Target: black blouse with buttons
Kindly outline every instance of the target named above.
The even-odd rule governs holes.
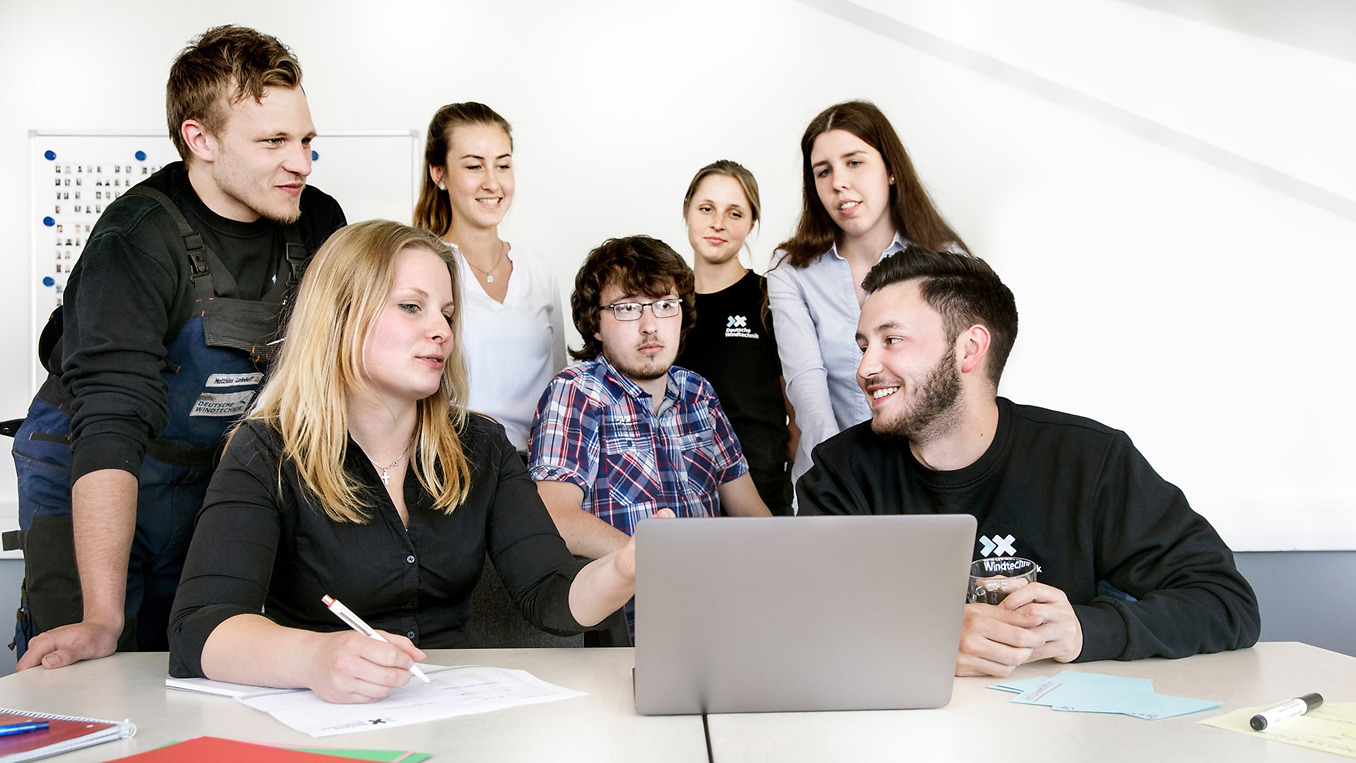
[[[460,439],[472,470],[468,498],[449,515],[437,510],[410,467],[405,470],[404,495],[409,517],[408,530],[403,524],[373,465],[350,438],[345,468],[365,485],[372,508],[366,524],[336,523],[313,505],[315,499],[301,488],[294,464],[286,463],[279,476],[281,437],[267,425],[251,421],[236,433],[211,481],[185,566],[170,622],[170,674],[177,677],[202,676],[201,651],[210,633],[223,621],[238,614],[261,612],[280,625],[316,631],[339,631],[347,627],[321,603],[325,594],[340,600],[375,629],[407,635],[420,648],[453,648],[475,646],[467,621],[467,604],[488,550],[508,590],[530,622],[554,633],[574,633],[583,630],[568,611],[568,589],[583,563],[575,560],[559,535],[521,461],[499,424],[472,414]]]

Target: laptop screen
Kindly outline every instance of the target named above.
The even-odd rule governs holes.
[[[950,699],[976,523],[970,515],[730,518],[647,520],[637,528],[635,691],[638,713],[657,714],[922,708],[944,706]]]

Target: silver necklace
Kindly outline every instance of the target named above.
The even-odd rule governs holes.
[[[484,275],[487,283],[495,283],[495,278],[492,274],[503,262],[508,250],[508,243],[501,241],[501,253],[495,264],[487,271],[480,268],[473,263],[463,253],[463,258],[470,267]]]
[[[388,486],[390,481],[389,469],[393,468],[404,459],[410,448],[413,443],[413,438],[395,460],[385,467],[378,466],[376,462],[369,459],[375,467],[379,468],[381,472],[380,477],[384,486]]]

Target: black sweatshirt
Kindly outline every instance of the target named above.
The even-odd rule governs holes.
[[[1252,646],[1259,636],[1260,618],[1255,594],[1235,566],[1232,553],[1208,522],[1192,510],[1182,492],[1157,474],[1123,433],[1091,420],[997,398],[999,422],[993,443],[975,464],[953,471],[932,471],[914,459],[906,442],[875,435],[868,421],[850,428],[815,448],[814,466],[797,484],[800,514],[970,513],[979,521],[975,557],[1009,555],[1033,559],[1039,566],[1038,580],[1065,592],[1082,625],[1084,644],[1078,661],[1184,656]],[[1099,595],[1099,581],[1105,581],[1138,601]]]
[[[169,421],[166,385],[162,376],[167,345],[190,316],[193,303],[190,266],[181,234],[170,214],[151,198],[126,194],[111,203],[99,219],[71,275],[64,296],[64,334],[54,353],[62,368],[61,383],[74,398],[71,445],[74,460],[72,482],[89,472],[113,467],[138,474],[146,443],[164,431]],[[193,191],[183,162],[174,162],[143,182],[168,195],[236,279],[242,299],[255,299],[268,290],[286,254],[281,224],[263,219],[244,224],[212,213]],[[346,221],[336,200],[308,185],[302,194],[299,224],[305,245],[312,252]]]

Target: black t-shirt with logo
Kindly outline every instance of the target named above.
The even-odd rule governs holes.
[[[700,374],[710,382],[739,440],[758,491],[774,514],[789,514],[792,495],[789,469],[787,414],[780,382],[781,370],[770,315],[764,320],[766,279],[750,270],[738,282],[719,292],[696,295],[697,321],[687,334],[676,364]]]

